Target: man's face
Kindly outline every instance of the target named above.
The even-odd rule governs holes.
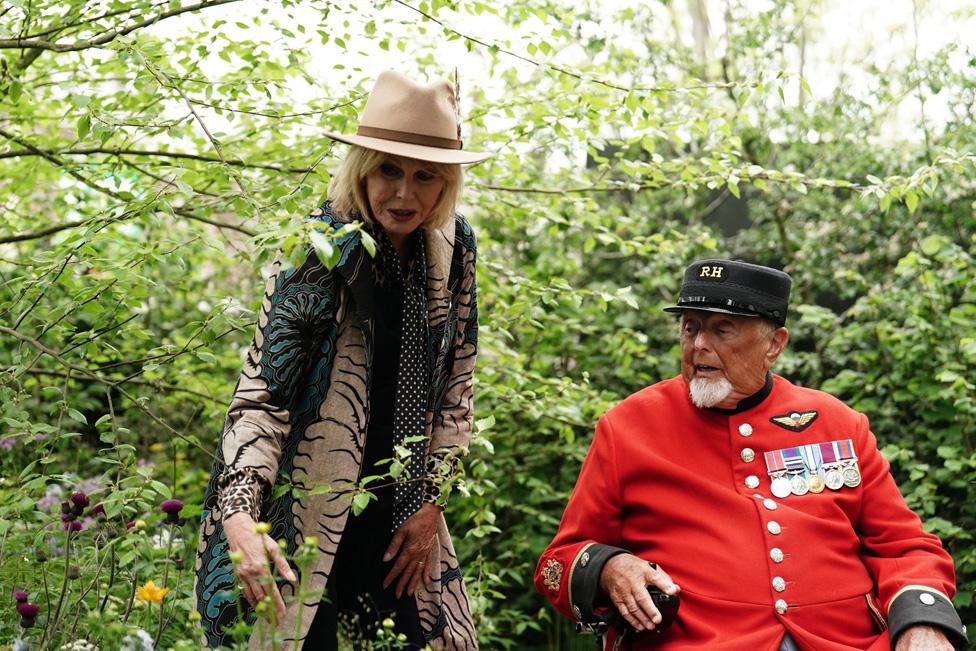
[[[700,406],[708,407],[735,408],[739,401],[757,392],[764,386],[768,370],[782,351],[788,339],[786,328],[776,328],[762,319],[696,310],[684,310],[682,314],[680,340],[682,349],[681,372],[695,399],[696,391],[700,389],[708,396]]]

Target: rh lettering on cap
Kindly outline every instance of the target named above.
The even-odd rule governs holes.
[[[724,275],[725,267],[722,265],[702,265],[699,274],[699,278],[706,278],[720,280],[724,280]]]

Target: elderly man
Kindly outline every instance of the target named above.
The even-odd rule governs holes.
[[[955,589],[953,563],[936,537],[923,531],[919,518],[906,506],[864,417],[823,392],[799,387],[769,371],[789,340],[785,324],[791,280],[784,272],[738,261],[704,260],[688,266],[674,312],[680,312],[681,374],[632,395],[603,415],[556,535],[537,565],[535,584],[562,614],[585,625],[607,621],[618,611],[627,624],[607,630],[605,648],[730,651],[816,651],[965,649],[965,630],[950,600]],[[667,630],[657,630],[662,617],[648,593],[648,585],[681,599],[676,621]]]

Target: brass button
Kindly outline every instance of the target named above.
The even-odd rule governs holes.
[[[786,613],[788,609],[788,605],[786,601],[782,599],[780,599],[775,602],[775,606],[776,612],[782,615]]]
[[[772,579],[772,587],[778,592],[783,592],[786,588],[786,581],[781,577],[777,576]]]
[[[753,429],[751,425],[747,423],[744,423],[739,426],[738,430],[740,435],[744,437],[748,437],[752,435]]]
[[[752,462],[755,458],[755,454],[752,449],[747,447],[743,449],[740,453],[740,457],[742,461],[747,463]]]
[[[745,478],[744,483],[746,487],[750,489],[756,489],[759,485],[759,478],[754,475],[750,475]]]
[[[775,535],[779,535],[781,532],[781,527],[779,523],[775,521],[769,521],[767,524],[767,529],[771,534]]]
[[[775,547],[770,550],[769,555],[771,559],[774,563],[781,563],[784,559],[784,554],[780,548]]]
[[[774,500],[767,498],[763,500],[764,507],[768,510],[776,510],[778,507],[777,503]]]

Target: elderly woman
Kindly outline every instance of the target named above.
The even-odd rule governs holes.
[[[470,436],[472,421],[472,380],[477,340],[474,232],[455,210],[462,184],[461,164],[482,161],[488,154],[462,151],[456,92],[447,81],[421,86],[394,72],[383,72],[373,86],[356,135],[326,134],[353,146],[329,186],[330,200],[311,214],[319,231],[333,231],[333,269],[312,253],[300,268],[277,269],[269,280],[255,336],[229,409],[205,503],[197,561],[195,595],[208,644],[229,644],[233,638],[225,629],[263,601],[288,649],[336,649],[339,628],[367,649],[376,638],[378,623],[390,617],[411,648],[476,649],[477,643],[460,570],[443,515],[442,485],[450,481]],[[372,491],[376,496],[358,516],[351,512],[351,490],[361,477],[397,475]],[[303,578],[285,559],[307,540],[316,540],[320,552]],[[249,641],[253,649],[269,645],[269,635],[256,630]],[[354,222],[377,243],[372,257],[360,231],[345,226]],[[272,563],[277,571],[277,583],[269,580]],[[234,597],[237,582],[246,604]],[[297,488],[274,492],[274,485]]]

